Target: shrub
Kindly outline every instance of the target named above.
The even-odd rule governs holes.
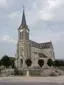
[[[54,66],[60,67],[58,66],[64,66],[64,61],[62,60],[55,60],[54,62]]]
[[[44,64],[44,60],[43,59],[39,59],[38,62],[38,63],[41,68]]]
[[[48,59],[47,63],[49,67],[50,65],[50,68],[53,64],[53,63],[52,59]]]
[[[25,62],[28,67],[31,66],[32,62],[30,59],[27,59]]]
[[[1,64],[6,67],[9,67],[11,63],[10,58],[6,55],[4,55],[1,60]]]

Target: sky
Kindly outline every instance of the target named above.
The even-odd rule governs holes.
[[[18,37],[18,30],[17,30],[21,23],[22,17],[23,7],[23,5],[25,9],[26,21],[28,26],[30,30],[30,39],[40,43],[45,42],[52,41],[54,49],[55,55],[56,58],[59,59],[64,59],[64,0],[0,0],[0,58],[5,55],[5,54],[9,56],[13,56],[14,57],[16,52],[16,48]]]

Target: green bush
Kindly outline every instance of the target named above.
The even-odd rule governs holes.
[[[31,66],[32,62],[30,59],[27,59],[25,62],[28,67]]]
[[[44,60],[43,59],[39,59],[38,62],[39,65],[42,69],[42,67],[44,64]]]
[[[52,59],[48,59],[47,63],[49,67],[50,65],[50,67],[53,66],[53,62]]]
[[[64,66],[64,61],[62,60],[55,60],[54,62],[54,66],[61,67],[59,66]]]
[[[2,66],[2,65],[7,68],[9,68],[11,66],[13,69],[15,67],[14,60],[15,62],[15,58],[7,56],[8,55],[4,55],[0,60],[0,66]]]

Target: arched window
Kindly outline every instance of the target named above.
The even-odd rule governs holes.
[[[19,34],[19,38],[21,39],[21,31]]]
[[[28,39],[28,33],[26,31],[26,39]]]
[[[21,39],[23,39],[23,30],[21,34]]]
[[[23,32],[24,31],[20,32],[20,39],[23,39]]]

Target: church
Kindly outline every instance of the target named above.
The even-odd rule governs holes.
[[[18,39],[17,46],[16,55],[16,59],[15,64],[18,69],[22,69],[27,68],[26,61],[28,59],[30,59],[32,63],[31,63],[30,67],[32,68],[36,68],[39,67],[38,61],[40,60],[44,60],[44,65],[42,66],[47,66],[47,61],[48,59],[52,59],[53,62],[55,59],[54,49],[53,48],[52,41],[48,42],[40,43],[30,40],[29,37],[30,35],[29,34],[30,30],[28,26],[27,25],[26,21],[25,12],[23,8],[22,21],[18,29]]]

